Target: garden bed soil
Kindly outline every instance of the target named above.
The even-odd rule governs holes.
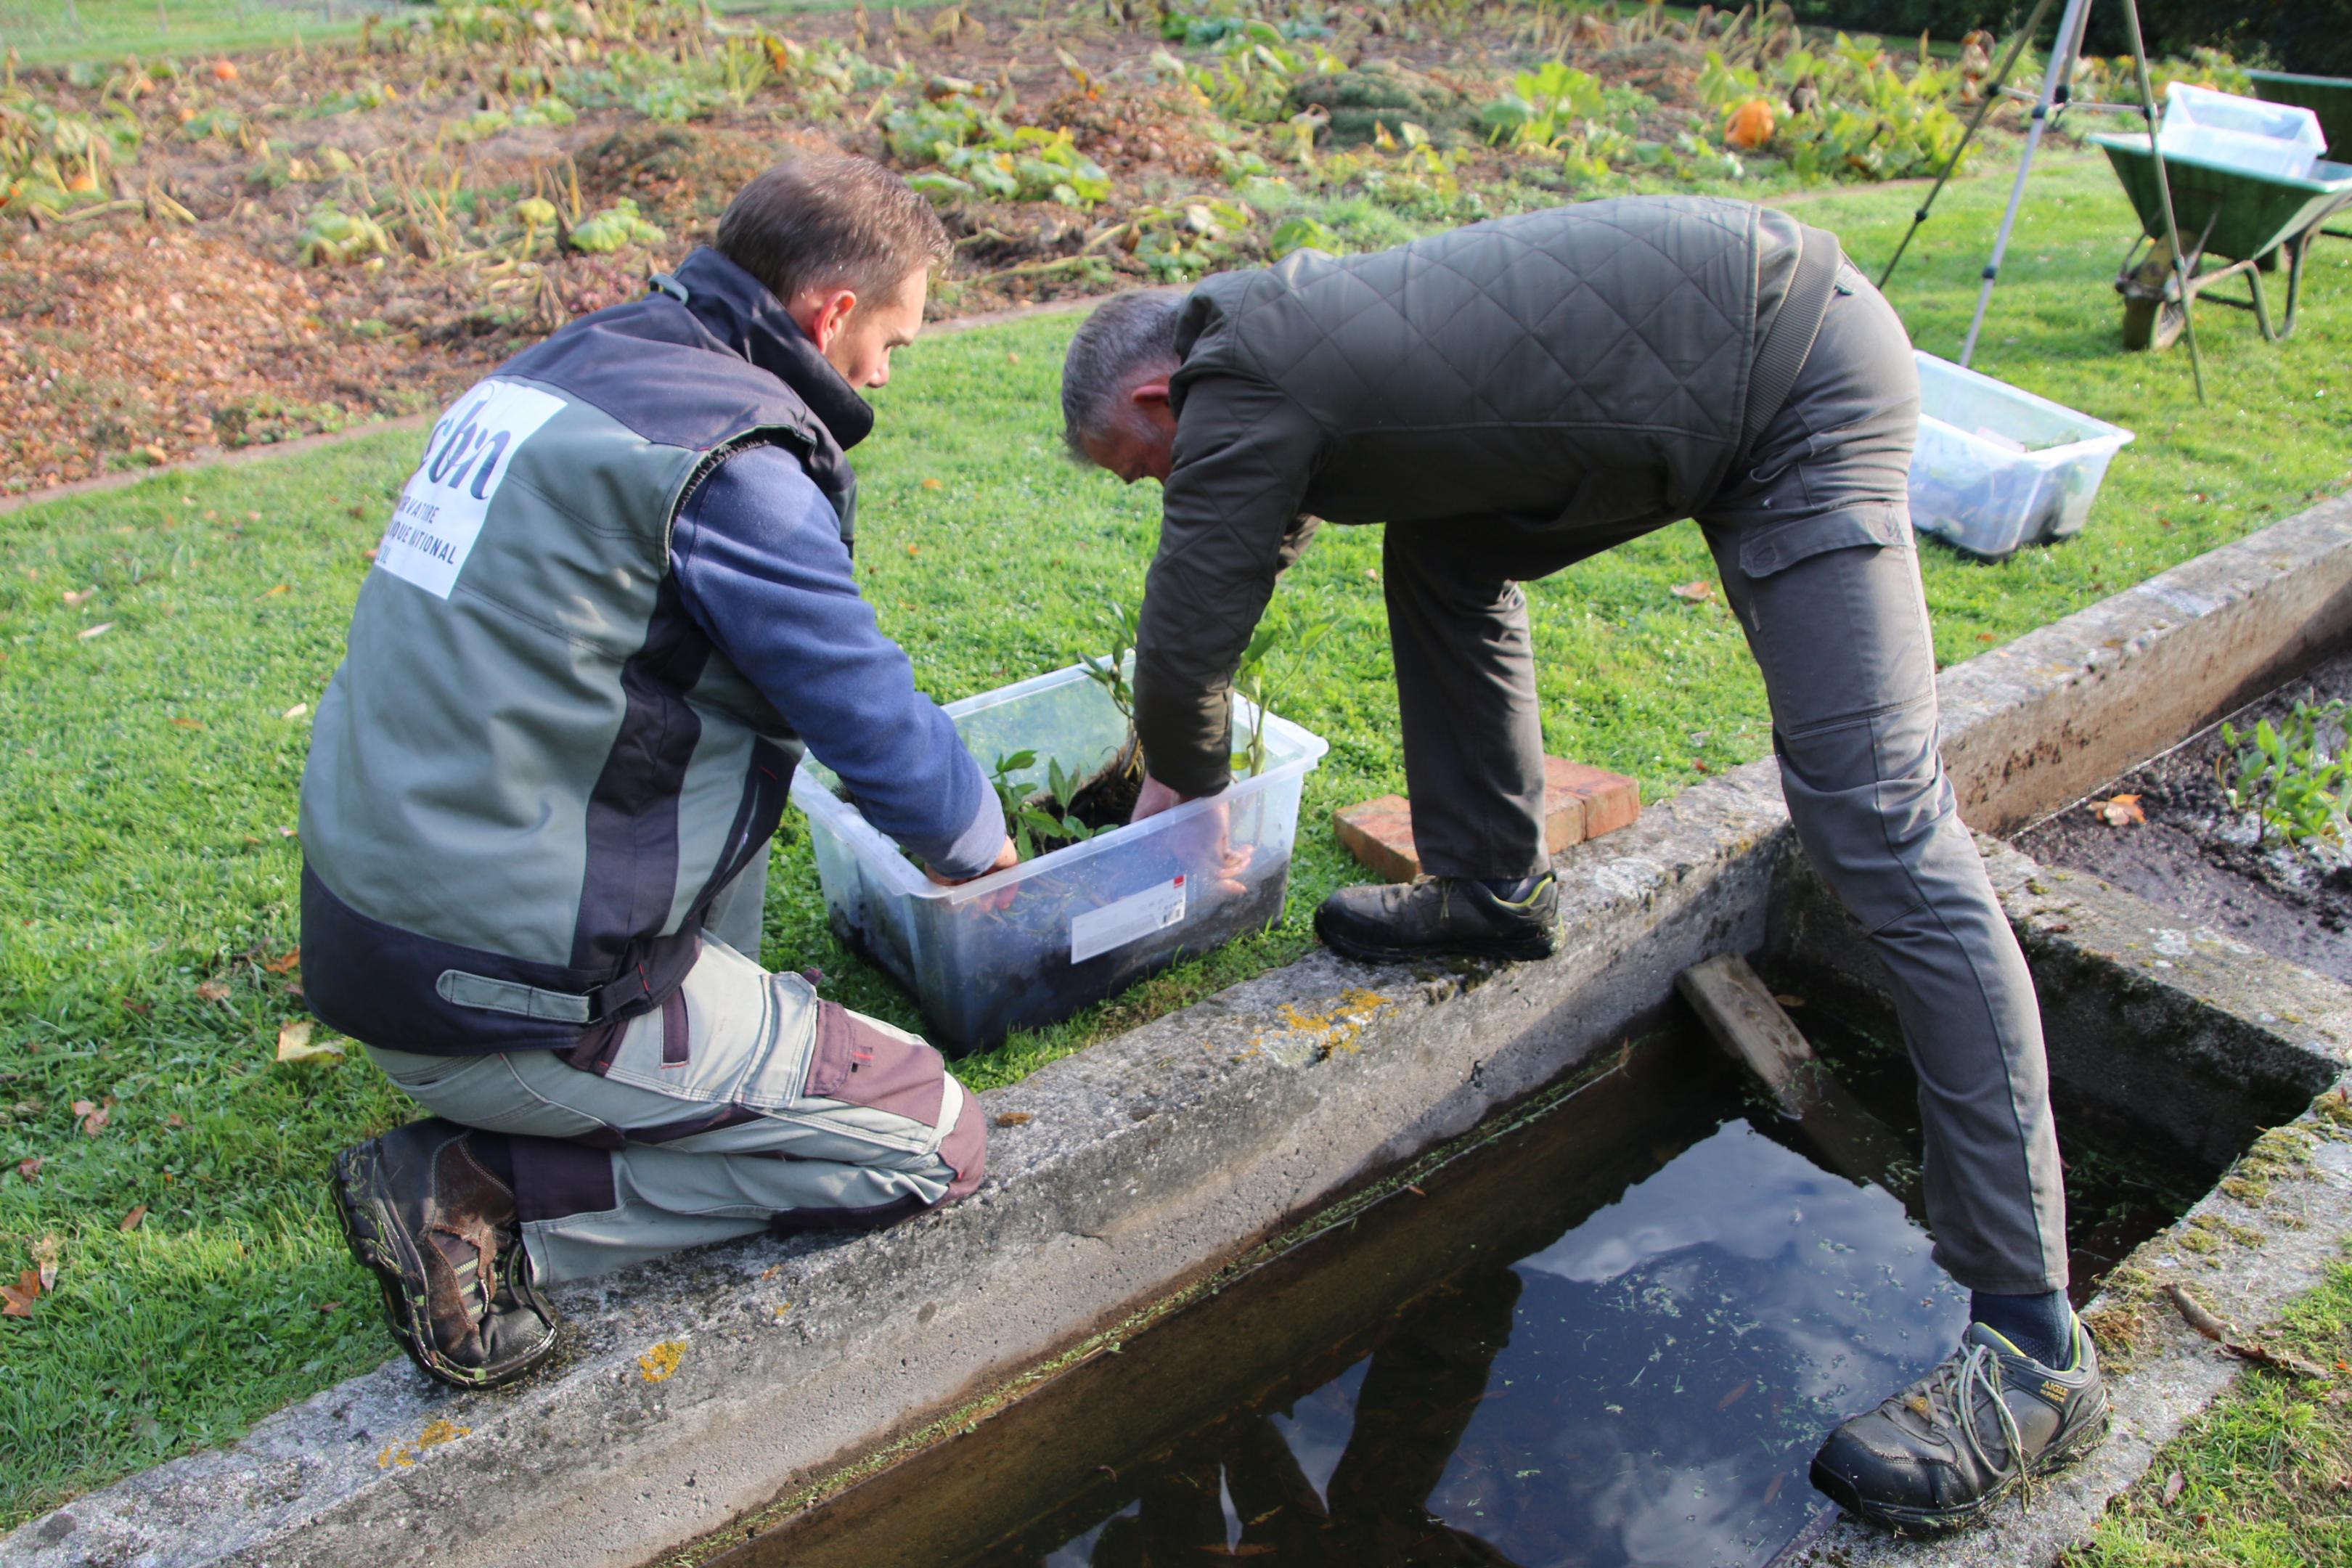
[[[52,110],[118,128],[132,142],[85,183],[63,218],[16,204],[0,166],[0,418],[16,437],[0,455],[0,494],[11,494],[439,405],[486,369],[576,315],[624,300],[711,235],[725,203],[748,178],[793,147],[831,148],[886,157],[888,111],[946,97],[987,105],[1009,125],[1066,132],[1108,179],[1109,195],[1088,205],[962,195],[941,208],[957,246],[931,297],[936,320],[1265,261],[1275,225],[1265,215],[1218,217],[1234,158],[1278,174],[1296,134],[1286,101],[1228,113],[1154,62],[1163,47],[1201,64],[1225,57],[1160,37],[1155,17],[964,5],[919,13],[853,7],[757,19],[672,4],[592,13],[593,40],[538,12],[550,34],[498,41],[431,28],[412,6],[352,43],[211,60],[127,61],[16,72],[0,99],[0,132]],[[1660,23],[1583,17],[1559,37],[1538,38],[1510,11],[1464,13],[1435,26],[1370,7],[1333,10],[1298,39],[1358,66],[1400,67],[1470,105],[1506,88],[1509,70],[1551,58],[1653,96],[1638,129],[1654,146],[1714,123],[1696,86],[1708,38],[1654,36]],[[1454,167],[1434,184],[1402,153],[1370,171],[1361,244],[1386,244],[1418,226],[1550,203],[1577,194],[1554,154],[1488,147],[1475,128],[1447,134]],[[764,27],[796,48],[839,45],[870,65],[903,67],[897,84],[835,90],[796,67],[721,100],[635,108]],[[304,235],[322,202],[382,218],[386,253],[305,267]],[[568,246],[570,226],[627,197],[663,235],[594,255]],[[568,70],[610,67],[642,76],[638,99],[571,89]],[[524,123],[551,80],[583,98],[567,123]],[[536,196],[570,214],[555,229],[521,230],[514,204]]]
[[[2083,870],[2180,915],[2190,927],[2206,928],[2340,981],[2352,984],[2352,858],[2344,847],[2311,841],[2300,849],[2285,845],[2274,829],[2259,847],[2252,818],[2231,810],[2214,767],[2225,748],[2218,724],[2017,837],[2019,847],[2042,863]],[[2317,704],[2352,697],[2352,654],[2334,658],[2231,717],[2241,731],[2263,719],[2281,720],[2298,700]],[[2111,823],[2099,803],[2133,795],[2147,820]],[[2160,953],[2165,933],[2155,932],[2155,948]]]

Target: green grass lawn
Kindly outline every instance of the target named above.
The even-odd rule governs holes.
[[[185,59],[329,40],[358,34],[364,16],[406,9],[383,0],[0,0],[0,51],[13,47],[26,66],[58,65],[77,60],[118,63],[126,56]]]
[[[2068,1568],[2297,1568],[2352,1563],[2352,1409],[2341,1383],[2314,1386],[2268,1370],[2247,1370],[2234,1387],[2156,1457],[2146,1476],[2111,1506],[2089,1545],[2067,1556]],[[2282,1334],[2263,1338],[2329,1370],[2352,1365],[2352,1268],[2338,1264],[2323,1286],[2292,1304]]]
[[[331,1152],[407,1114],[364,1059],[278,1065],[276,1032],[302,1011],[278,966],[297,941],[295,797],[309,716],[334,665],[370,546],[416,447],[414,433],[37,506],[0,520],[0,1274],[10,1279],[55,1237],[58,1285],[30,1320],[0,1319],[0,1526],[154,1459],[234,1436],[258,1415],[386,1357],[369,1284],[342,1253],[320,1181]],[[2239,314],[2204,313],[2210,408],[2195,406],[2184,358],[2123,355],[2109,281],[2131,221],[2102,163],[2077,160],[2039,174],[1979,358],[1983,369],[2137,430],[2081,540],[1990,567],[1926,550],[1941,658],[1955,662],[2295,510],[2346,479],[2352,247],[2330,242],[2315,257],[2301,337],[2273,349]],[[909,647],[925,687],[944,700],[996,687],[1090,652],[1096,605],[1136,595],[1154,536],[1157,492],[1074,468],[1059,457],[1055,375],[1073,318],[1052,318],[927,342],[904,354],[876,437],[862,448],[861,571],[886,629]],[[1769,750],[1761,689],[1727,612],[1668,592],[1708,571],[1696,531],[1683,524],[1531,588],[1553,750],[1639,776],[1651,801]],[[1282,593],[1342,618],[1289,710],[1332,744],[1308,787],[1287,921],[1073,1020],[959,1068],[983,1086],[1306,951],[1312,903],[1351,875],[1327,827],[1333,807],[1402,786],[1373,530],[1328,530]],[[2006,180],[1959,184],[1890,291],[1925,347],[1955,351]],[[765,952],[772,965],[820,966],[838,1000],[919,1027],[907,997],[834,942],[796,816],[779,843]],[[1804,205],[1867,264],[1889,253],[1917,190],[1843,192]],[[108,1113],[93,1133],[77,1100]]]

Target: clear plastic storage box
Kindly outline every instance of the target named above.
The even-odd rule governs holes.
[[[1055,1022],[1184,957],[1199,955],[1282,914],[1305,776],[1328,749],[1320,738],[1276,716],[1267,716],[1265,769],[1225,791],[951,889],[935,885],[836,792],[837,779],[812,759],[795,773],[791,795],[806,816],[830,921],[837,933],[914,992],[941,1047],[963,1051],[993,1045],[1013,1029]],[[1126,737],[1126,721],[1083,667],[1072,667],[944,707],[983,766],[1024,749],[1037,757],[1022,780],[1042,787],[1049,759],[1077,773],[1090,773],[1110,760]],[[1255,708],[1235,698],[1234,736],[1243,744],[1259,721]]]
[[[2307,178],[2326,150],[2326,141],[2316,115],[2307,108],[2231,94],[2177,81],[2168,84],[2158,140],[2158,150],[2167,157],[2179,156],[2210,164],[2297,179]]]
[[[2134,439],[2134,434],[1969,369],[1915,350],[1922,393],[1921,418],[1908,484],[1913,525],[1973,554],[1996,560],[2023,546],[2064,538],[2080,530],[2115,453]]]

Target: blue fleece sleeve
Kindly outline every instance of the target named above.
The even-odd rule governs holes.
[[[946,877],[972,876],[987,868],[1004,842],[1004,827],[994,795],[946,715],[914,686],[908,657],[878,629],[874,612],[858,593],[835,510],[789,452],[760,445],[726,458],[698,488],[676,521],[672,563],[686,607],[724,656],[772,702],[820,761],[838,773],[869,822]]]

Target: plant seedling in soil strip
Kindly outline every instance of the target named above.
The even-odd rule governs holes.
[[[2344,789],[2352,779],[2352,763],[2339,753],[2349,704],[2340,700],[2318,705],[2298,700],[2282,726],[2263,718],[2248,733],[2225,721],[2221,731],[2225,751],[2215,762],[2217,777],[2232,809],[2255,815],[2258,847],[2274,826],[2291,847],[2316,837],[2340,843],[2345,824]],[[2338,754],[2331,755],[2319,743],[2323,726],[2338,735]]]

